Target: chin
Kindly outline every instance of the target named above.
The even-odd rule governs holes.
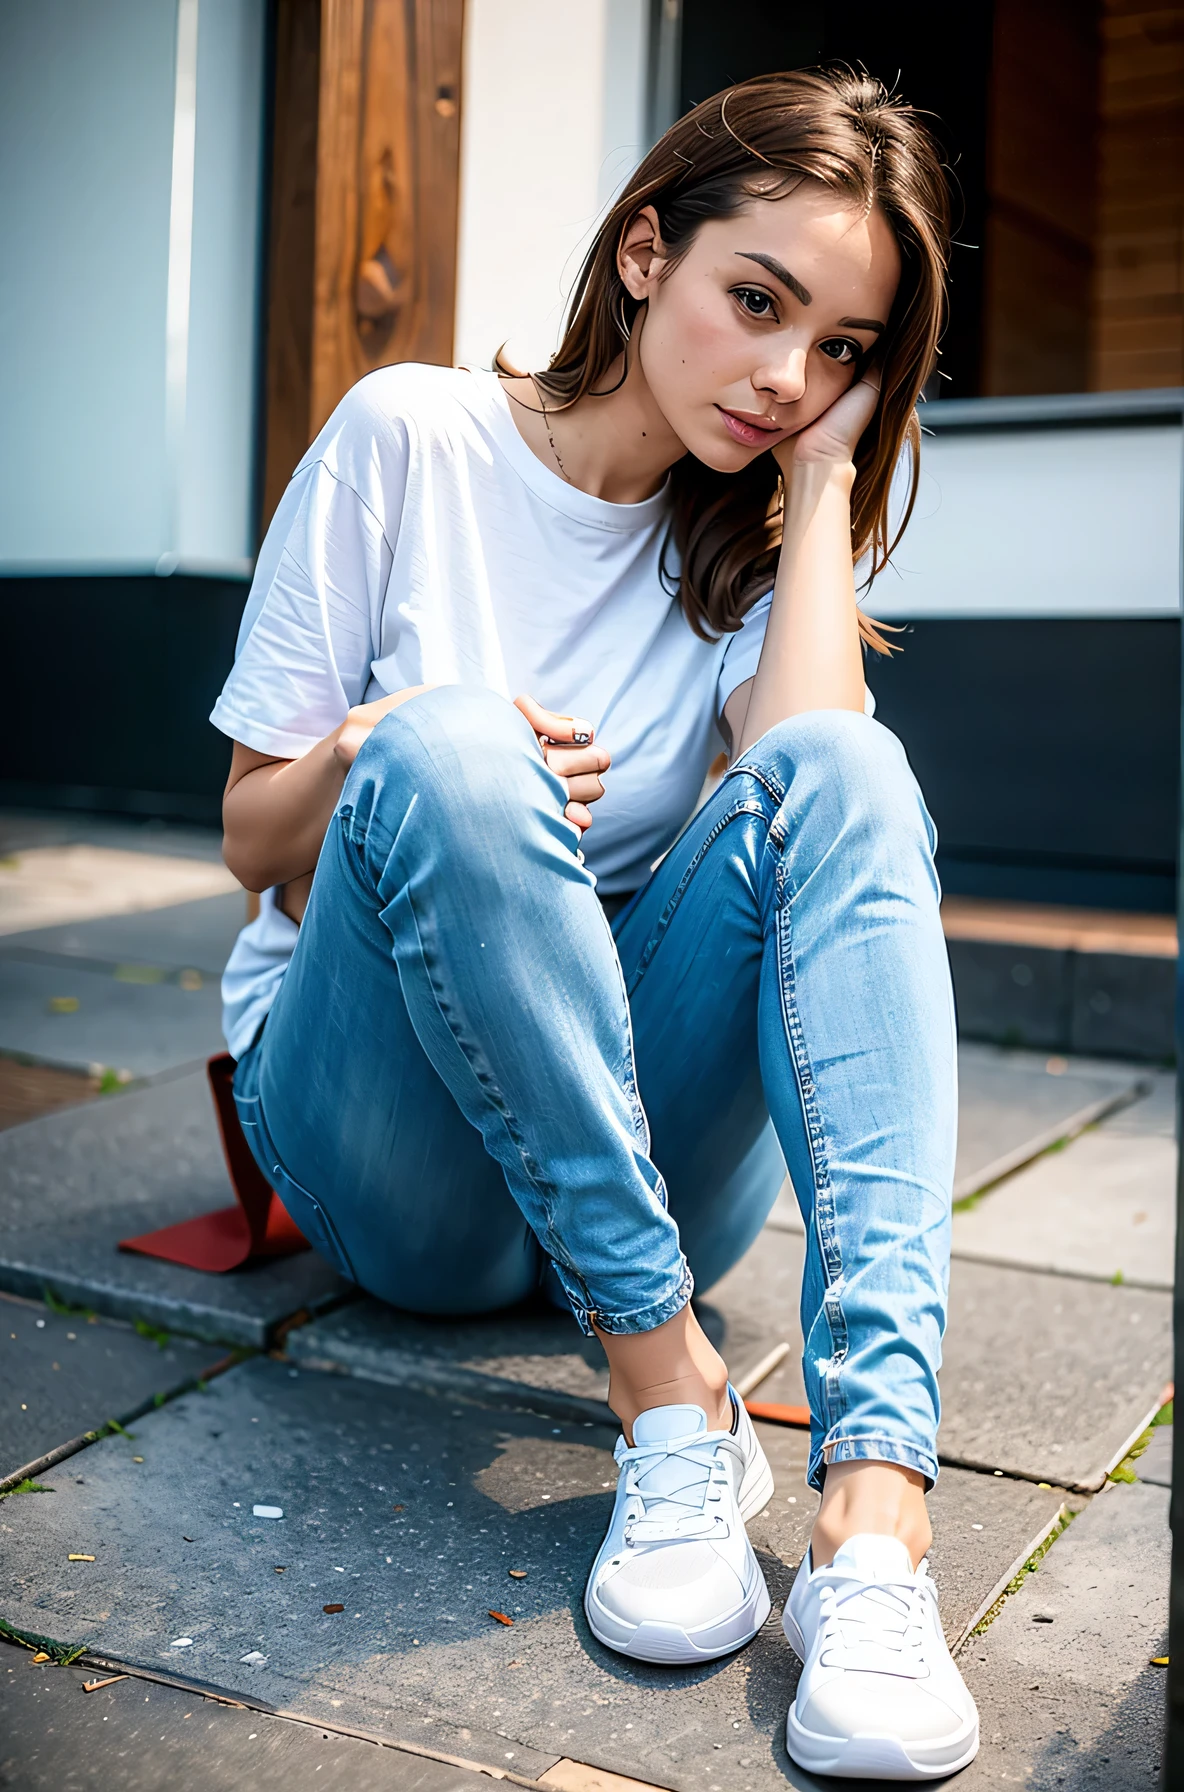
[[[691,431],[682,439],[690,454],[710,469],[722,474],[738,474],[770,450],[762,448],[748,448],[728,437],[721,440],[716,432],[705,432],[698,436]]]

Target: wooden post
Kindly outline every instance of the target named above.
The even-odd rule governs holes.
[[[380,365],[410,359],[448,364],[452,356],[458,203],[462,0],[322,0],[314,292],[309,433],[314,434],[356,379]]]
[[[360,377],[379,366],[407,359],[449,364],[452,357],[456,277],[463,0],[278,0],[275,39],[275,88],[267,343],[267,433],[261,526],[266,528],[294,467],[341,397]]]

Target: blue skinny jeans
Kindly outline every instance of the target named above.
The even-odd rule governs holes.
[[[611,929],[563,812],[566,796],[519,711],[488,690],[452,686],[414,697],[382,720],[358,755],[322,849],[296,949],[263,1032],[237,1067],[238,1108],[257,1159],[294,1219],[329,1260],[374,1296],[419,1313],[477,1314],[520,1301],[553,1269],[582,1328],[629,1334],[655,1328],[734,1265],[758,1236],[788,1166],[807,1230],[801,1305],[805,1379],[813,1421],[810,1479],[819,1485],[824,1463],[874,1458],[937,1476],[938,1366],[947,1292],[956,1107],[955,1028],[933,861],[934,831],[898,740],[871,718],[839,710],[801,714],[775,727],[739,759]]]

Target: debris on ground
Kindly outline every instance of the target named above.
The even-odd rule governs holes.
[[[344,1605],[341,1603],[329,1603],[322,1606],[323,1612],[327,1614],[336,1614],[344,1611]]]
[[[275,1520],[283,1519],[284,1514],[282,1508],[278,1506],[255,1504],[253,1508],[253,1516],[261,1518]]]
[[[513,1626],[514,1620],[504,1613],[498,1610],[490,1609],[488,1615],[500,1623],[507,1626]]]
[[[82,1690],[86,1693],[91,1693],[109,1686],[130,1676],[120,1673],[104,1678],[82,1682]]]

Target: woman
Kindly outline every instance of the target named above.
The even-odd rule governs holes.
[[[790,1754],[815,1771],[928,1778],[966,1763],[978,1743],[975,1709],[944,1647],[926,1567],[956,1108],[954,1034],[928,818],[898,743],[866,714],[862,643],[884,645],[856,608],[852,558],[886,559],[888,488],[934,360],[942,313],[947,199],[934,150],[914,115],[871,80],[845,72],[764,77],[703,103],[666,133],[611,210],[582,269],[562,347],[545,374],[392,366],[358,383],[299,466],[264,543],[233,670],[212,718],[236,742],[224,807],[226,863],[264,905],[233,954],[224,984],[240,1114],[260,1165],[317,1248],[372,1294],[421,1313],[474,1313],[512,1304],[545,1283],[604,1344],[622,1437],[616,1510],[585,1595],[589,1626],[605,1645],[654,1662],[699,1662],[747,1643],[769,1614],[769,1597],[743,1526],[773,1492],[760,1443],[690,1305],[758,1236],[788,1163],[809,1238],[801,1304],[819,1516],[784,1621],[805,1668],[788,1724]],[[722,743],[730,769],[689,822],[702,782]]]

